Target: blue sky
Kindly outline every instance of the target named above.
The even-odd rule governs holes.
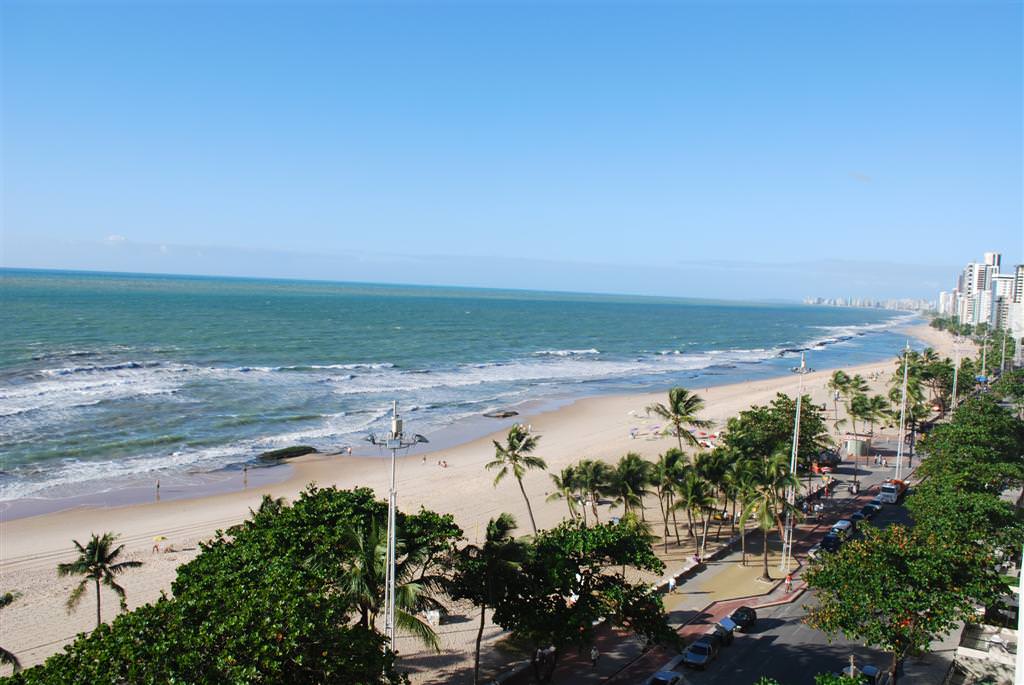
[[[6,1],[2,6],[3,265],[316,278],[745,298],[815,295],[926,296],[951,285],[956,267],[988,250],[1002,251],[1006,262],[1024,261],[1022,193],[1022,3],[1015,2],[464,3],[67,3]]]

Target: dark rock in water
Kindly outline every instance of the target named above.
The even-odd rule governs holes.
[[[489,418],[499,418],[499,419],[512,417],[518,415],[518,411],[508,410],[504,410],[498,411],[487,412],[482,415]]]
[[[269,451],[261,454],[259,458],[264,461],[276,461],[300,456],[311,453],[316,453],[319,451],[312,446],[298,445]]]

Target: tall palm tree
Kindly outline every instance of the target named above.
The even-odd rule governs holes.
[[[495,606],[501,597],[505,579],[515,572],[524,558],[526,549],[522,542],[515,540],[511,533],[517,526],[512,514],[503,513],[497,518],[489,521],[483,546],[468,545],[459,552],[463,566],[467,571],[462,574],[463,579],[474,586],[466,592],[480,608],[480,620],[475,645],[474,668],[474,684],[480,684],[480,652],[487,608]]]
[[[124,547],[123,543],[114,549],[113,545],[118,536],[110,531],[101,535],[92,534],[90,541],[84,546],[77,541],[72,541],[80,557],[71,562],[58,564],[57,571],[59,576],[83,576],[82,580],[72,591],[66,603],[67,609],[69,613],[76,608],[85,592],[89,581],[93,581],[96,593],[96,612],[97,628],[101,623],[101,602],[100,585],[104,585],[113,591],[119,597],[121,610],[126,610],[125,590],[115,581],[115,577],[129,568],[141,567],[142,562],[133,560],[116,562]]]
[[[670,423],[674,428],[678,441],[680,453],[682,452],[684,438],[690,446],[700,447],[700,443],[685,427],[702,428],[706,429],[713,426],[713,422],[699,418],[698,414],[704,409],[704,401],[697,395],[681,387],[675,387],[668,390],[668,404],[656,403],[650,405],[645,409],[649,413],[653,413]]]
[[[796,516],[799,512],[786,501],[784,493],[787,487],[799,488],[799,481],[797,475],[789,471],[790,455],[781,450],[770,457],[762,458],[755,468],[753,486],[741,517],[741,525],[745,525],[746,521],[752,518],[763,532],[763,580],[772,580],[768,568],[768,534],[773,527],[777,528],[781,539],[783,532],[783,518],[787,510]]]
[[[12,665],[14,674],[21,670],[21,665],[14,653],[0,647],[0,664]],[[0,609],[9,605],[21,595],[15,592],[6,592],[0,596]]]
[[[578,480],[574,466],[570,465],[562,469],[559,474],[549,474],[552,481],[555,486],[556,490],[547,497],[546,501],[552,501],[565,498],[570,515],[571,520],[576,520],[580,515],[577,509],[577,498],[576,491],[578,487]]]
[[[609,492],[624,508],[624,515],[629,515],[635,507],[639,507],[641,512],[641,520],[646,521],[643,497],[651,492],[647,488],[650,478],[652,464],[646,461],[637,453],[629,452],[620,459],[611,475],[611,480]]]
[[[672,449],[661,455],[651,468],[651,483],[654,487],[664,525],[662,537],[666,554],[668,549],[669,529],[668,511],[671,506],[675,466],[678,459],[677,455],[682,455],[677,450]]]
[[[708,483],[716,503],[720,500],[724,500],[725,484],[725,476],[729,463],[725,456],[725,450],[721,448],[697,454],[694,459],[693,463],[697,473]],[[720,538],[721,527],[725,517],[721,515],[716,533],[716,541]]]
[[[886,398],[880,395],[872,395],[868,400],[865,406],[865,417],[869,423],[869,436],[873,439],[874,426],[876,422],[880,422],[889,416],[888,406],[888,402]]]
[[[699,517],[702,531],[699,548],[701,557],[703,557],[706,544],[707,531],[710,520],[709,511],[715,504],[715,500],[711,484],[694,469],[688,469],[683,479],[677,487],[678,500],[675,506],[685,510],[687,514],[689,531],[692,538],[696,539],[693,529],[693,518],[695,514]]]
[[[522,482],[522,477],[528,469],[539,469],[546,470],[547,466],[544,460],[531,454],[540,439],[540,435],[532,435],[523,425],[515,424],[508,432],[506,444],[502,445],[497,441],[493,441],[495,449],[495,459],[485,465],[487,470],[499,469],[494,481],[495,487],[506,476],[511,472],[518,484],[525,501],[534,535],[538,533],[533,512]]]
[[[384,604],[387,568],[387,525],[385,515],[380,515],[348,531],[343,544],[352,552],[343,568],[337,570],[336,585],[339,592],[355,606],[359,614],[359,625],[372,631]],[[396,538],[395,594],[395,626],[415,636],[429,648],[439,652],[437,635],[429,624],[419,618],[417,613],[426,609],[444,610],[443,606],[434,595],[442,593],[446,589],[447,579],[436,575],[427,575],[422,572],[429,551],[418,546],[415,540],[408,540],[399,522]]]
[[[834,423],[837,437],[838,439],[839,422],[838,407],[839,397],[845,394],[846,389],[850,382],[850,377],[842,370],[838,370],[833,373],[828,382],[827,387],[833,393],[834,407]]]
[[[595,522],[600,522],[597,508],[601,495],[609,494],[613,471],[612,467],[603,461],[586,459],[582,459],[576,466],[576,472],[580,489],[590,502]]]

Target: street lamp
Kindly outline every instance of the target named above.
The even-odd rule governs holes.
[[[390,649],[394,650],[395,634],[396,539],[397,535],[396,524],[397,497],[396,476],[396,466],[397,452],[420,443],[428,443],[427,439],[418,433],[408,436],[403,432],[403,422],[398,413],[398,402],[394,401],[390,432],[380,438],[371,432],[366,438],[369,443],[391,451],[391,470],[388,506],[387,548],[385,591],[385,633],[389,639]]]
[[[800,375],[799,379],[791,454],[790,473],[796,478],[803,390],[803,376],[810,371],[806,366],[805,354],[801,353],[801,366],[792,371]],[[787,486],[786,499],[789,505],[787,509],[780,566],[781,571],[788,571],[790,558],[792,554],[793,534],[793,509],[795,505],[796,488],[792,485]]]
[[[902,472],[902,463],[904,440],[907,389],[908,383],[909,359],[909,353],[910,349],[908,340],[906,344],[903,360],[904,371],[903,376],[900,419],[899,432],[896,461],[896,479],[900,481]]]

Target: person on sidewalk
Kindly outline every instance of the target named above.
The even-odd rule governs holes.
[[[788,594],[792,593],[793,589],[793,579],[791,571],[790,573],[787,573],[785,580],[785,592]]]
[[[590,654],[590,658],[592,663],[592,667],[596,667],[597,662],[599,657],[599,652],[595,644],[594,646],[591,647]]]

